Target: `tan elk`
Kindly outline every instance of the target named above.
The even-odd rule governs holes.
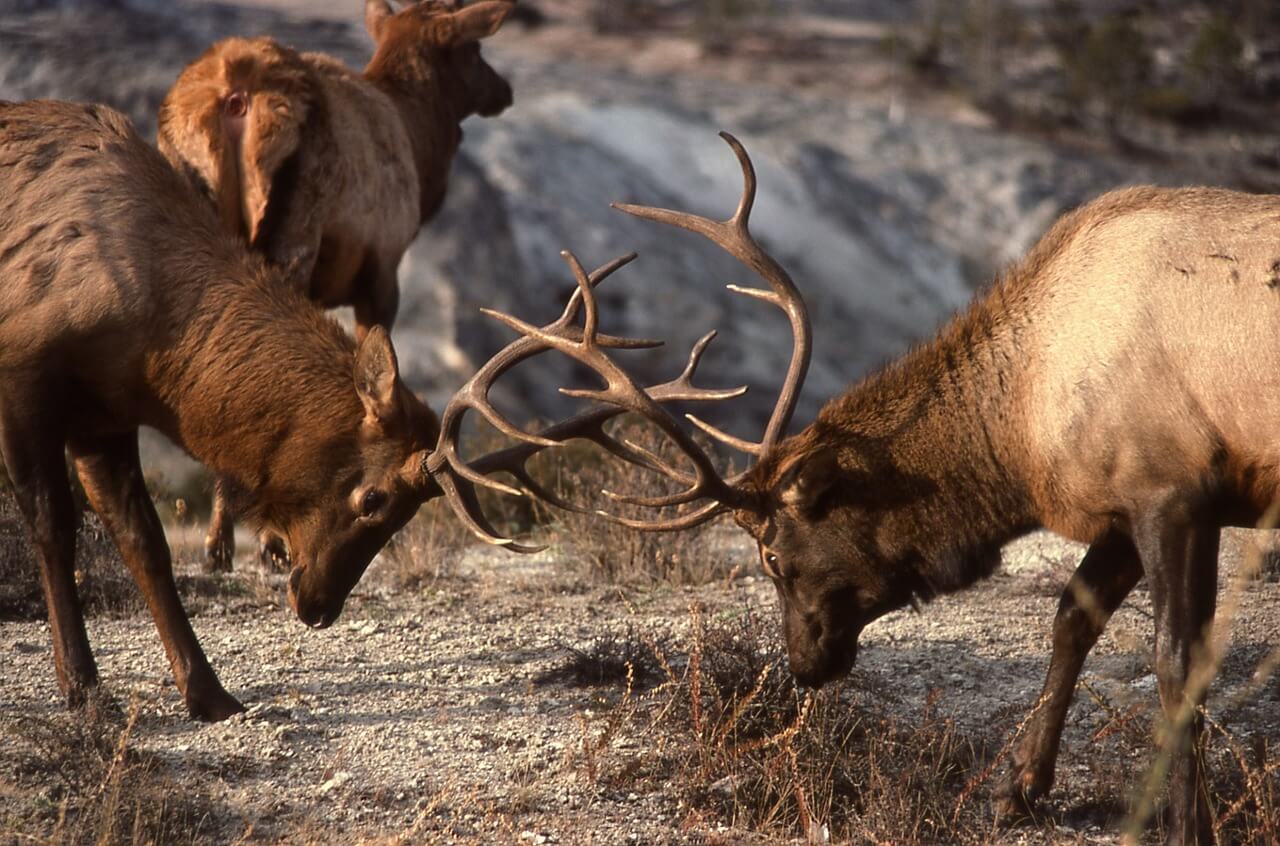
[[[387,0],[366,0],[366,24],[377,50],[362,74],[323,54],[299,53],[268,38],[220,40],[184,70],[160,106],[159,145],[166,157],[203,187],[216,204],[224,224],[286,273],[291,283],[325,307],[353,306],[358,340],[375,325],[390,330],[398,309],[397,267],[421,225],[434,217],[443,203],[450,167],[462,136],[460,123],[470,115],[495,116],[512,104],[511,86],[481,58],[479,41],[495,33],[514,8],[513,2],[478,2],[464,8],[457,2],[421,0],[394,14]],[[229,569],[234,552],[233,518],[219,485],[206,548],[213,569]]]
[[[188,711],[197,718],[216,721],[242,710],[211,669],[180,602],[164,530],[144,483],[136,438],[139,426],[152,426],[231,483],[244,514],[286,540],[292,560],[287,597],[300,620],[316,628],[332,625],[371,559],[424,501],[444,494],[471,530],[491,540],[495,532],[477,506],[475,483],[517,493],[485,475],[505,470],[536,494],[542,491],[523,469],[528,456],[573,436],[633,454],[607,436],[600,424],[615,412],[587,413],[529,436],[501,417],[486,398],[491,383],[514,365],[553,346],[520,337],[482,367],[447,404],[440,421],[404,387],[387,333],[376,326],[359,343],[221,225],[216,214],[118,112],[104,107],[48,101],[0,103],[0,452],[35,550],[48,609],[59,686],[73,705],[98,681],[74,577],[76,513],[67,474],[66,456],[148,604]],[[467,411],[481,415],[522,444],[466,461],[456,443]],[[659,400],[698,401],[724,395],[691,386],[692,366],[680,379],[648,389]],[[575,322],[585,297],[575,294],[559,319],[538,330],[557,339],[582,339]],[[652,346],[656,342],[599,336],[588,319],[593,342],[616,349]],[[624,257],[587,278],[588,289],[630,260]]]
[[[885,613],[963,589],[993,572],[1003,544],[1039,526],[1090,546],[1061,597],[1043,698],[1015,752],[1001,802],[1006,811],[1021,811],[1050,789],[1066,713],[1085,657],[1112,613],[1143,576],[1150,586],[1155,618],[1155,656],[1160,697],[1172,730],[1168,842],[1209,844],[1214,833],[1202,775],[1203,686],[1189,680],[1214,618],[1220,528],[1255,525],[1276,500],[1280,484],[1280,390],[1280,198],[1205,188],[1131,188],[1106,195],[1061,219],[1028,254],[936,337],[826,404],[814,422],[792,437],[784,436],[809,359],[810,331],[803,302],[784,270],[760,248],[747,230],[756,181],[745,152],[730,138],[744,170],[746,189],[737,213],[725,223],[670,211],[621,206],[633,214],[699,232],[731,253],[770,283],[771,291],[744,291],[786,310],[796,339],[789,372],[761,443],[742,441],[695,420],[704,431],[758,459],[747,471],[727,479],[672,415],[627,376],[591,338],[598,319],[589,311],[584,339],[564,339],[507,319],[526,336],[552,345],[595,370],[606,387],[572,393],[604,402],[600,415],[632,410],[649,418],[689,456],[690,470],[644,455],[630,459],[669,476],[683,488],[672,496],[628,501],[649,506],[697,505],[676,519],[618,521],[649,530],[680,530],[729,512],[758,542],[761,566],[777,588],[790,667],[800,683],[817,687],[848,672],[856,658],[859,632]]]

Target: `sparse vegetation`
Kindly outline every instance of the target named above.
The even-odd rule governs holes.
[[[727,824],[735,829],[782,837],[807,836],[810,842],[984,843],[987,827],[980,805],[962,793],[977,764],[973,744],[939,708],[937,693],[907,715],[871,680],[861,676],[817,694],[797,690],[778,649],[779,633],[750,610],[712,621],[695,607],[681,650],[636,635],[600,644],[618,650],[609,662],[597,654],[594,663],[614,665],[624,659],[631,672],[612,675],[623,692],[617,705],[584,726],[576,764],[602,789],[626,791],[665,789],[678,794],[687,825]],[[636,752],[613,753],[614,740],[626,732],[637,735]],[[661,671],[662,682],[646,694],[636,681]]]
[[[0,723],[0,838],[19,835],[23,841],[56,844],[141,844],[210,842],[218,827],[212,804],[202,787],[175,781],[160,758],[136,750],[133,736],[139,716],[139,704],[134,703],[124,712],[101,690],[83,709],[56,717],[4,716]]]

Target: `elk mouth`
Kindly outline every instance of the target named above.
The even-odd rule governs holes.
[[[302,565],[294,565],[291,570],[288,581],[287,594],[289,603],[299,620],[309,627],[317,630],[329,627],[339,618],[342,608],[341,603],[336,610],[324,608],[322,603],[303,602],[299,595],[306,567]]]
[[[847,675],[855,666],[857,654],[857,632],[822,639],[818,645],[818,657],[807,667],[797,668],[794,660],[790,662],[793,676],[799,686],[816,690],[829,683]]]

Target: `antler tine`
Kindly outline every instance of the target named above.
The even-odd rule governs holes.
[[[508,495],[522,496],[524,492],[470,467],[458,452],[457,445],[466,411],[474,410],[501,432],[536,451],[561,445],[560,441],[527,433],[519,429],[497,410],[488,398],[488,392],[496,379],[519,362],[552,348],[531,338],[521,337],[506,346],[474,374],[451,399],[441,415],[441,430],[436,447],[423,461],[424,480],[433,479],[455,511],[471,531],[488,543],[501,544],[518,551],[537,551],[534,547],[522,546],[498,535],[484,517],[472,486],[479,485]],[[573,324],[585,300],[583,292],[590,292],[613,273],[636,258],[635,252],[614,259],[582,277],[560,316],[545,328],[547,332],[573,339],[582,335]],[[649,348],[661,345],[660,341],[604,336],[596,339],[599,346],[624,349]],[[531,481],[521,468],[506,467],[523,485]]]
[[[523,553],[535,553],[544,550],[545,546],[522,545],[509,538],[501,536],[484,515],[473,488],[469,486],[458,485],[456,480],[447,474],[436,475],[436,481],[443,491],[453,510],[471,532],[487,544],[503,546],[512,551]]]
[[[442,413],[439,449],[424,460],[424,469],[433,476],[445,469],[436,479],[470,529],[487,541],[523,551],[531,550],[499,536],[481,513],[473,484],[515,493],[515,489],[488,478],[488,473],[509,472],[528,492],[560,508],[582,510],[537,483],[528,471],[527,460],[542,450],[574,438],[586,438],[629,463],[657,472],[682,485],[682,490],[662,496],[640,497],[604,491],[613,500],[648,507],[670,507],[708,498],[706,505],[669,519],[645,520],[620,517],[601,511],[596,513],[617,524],[650,531],[679,531],[709,521],[733,508],[739,499],[734,486],[741,475],[726,479],[719,475],[710,456],[663,406],[664,402],[721,400],[742,395],[747,388],[703,389],[692,384],[696,370],[715,332],[696,342],[683,371],[671,381],[643,389],[607,355],[607,349],[653,346],[656,342],[600,335],[595,285],[635,257],[626,255],[588,275],[572,252],[563,253],[578,285],[559,319],[541,328],[500,312],[485,312],[522,335],[481,368]],[[733,216],[724,221],[663,209],[621,204],[614,206],[635,216],[672,225],[701,234],[746,265],[768,284],[769,290],[729,286],[732,291],[768,302],[786,312],[793,333],[793,350],[788,370],[761,441],[756,443],[732,436],[688,414],[691,423],[713,438],[758,457],[782,439],[795,407],[811,355],[811,330],[805,305],[788,273],[753,239],[748,226],[756,195],[756,173],[744,148],[732,135],[720,133],[736,154],[743,174],[743,191]],[[604,382],[597,389],[560,389],[568,396],[595,400],[604,404],[532,435],[520,431],[498,413],[486,397],[494,379],[519,362],[552,348],[587,366]],[[608,434],[604,423],[629,410],[652,422],[689,460],[693,473],[675,467],[647,449]],[[456,447],[462,416],[470,407],[520,443],[466,464],[458,455]],[[586,310],[581,331],[575,325],[581,310]]]
[[[714,519],[730,510],[730,506],[717,501],[712,501],[701,508],[667,520],[657,521],[650,521],[620,517],[601,510],[594,511],[596,515],[616,524],[639,530],[666,532],[680,531],[693,528]]]
[[[720,132],[721,136],[729,145],[737,157],[743,173],[743,192],[733,216],[723,222],[688,213],[629,204],[614,204],[615,208],[637,217],[676,226],[702,235],[734,256],[768,283],[770,291],[730,286],[731,290],[772,303],[785,312],[791,325],[793,340],[793,354],[775,406],[760,443],[752,444],[701,424],[700,428],[716,439],[758,456],[782,439],[795,408],[811,355],[811,329],[807,311],[797,288],[785,270],[761,248],[749,231],[749,220],[756,196],[757,182],[755,170],[742,144],[728,132]]]

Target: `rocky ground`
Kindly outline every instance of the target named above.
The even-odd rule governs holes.
[[[657,642],[668,656],[688,655],[698,620],[729,627],[746,616],[763,621],[757,650],[779,659],[772,589],[755,575],[695,588],[616,588],[589,582],[566,566],[563,549],[523,559],[475,547],[467,549],[451,574],[415,591],[388,592],[376,566],[337,626],[323,633],[306,630],[280,605],[277,580],[246,567],[221,599],[203,603],[194,625],[228,688],[250,707],[245,715],[207,726],[187,719],[146,615],[90,621],[105,686],[123,711],[137,703],[129,749],[153,764],[175,797],[200,802],[198,818],[182,836],[202,842],[483,842],[642,843],[784,841],[801,836],[800,829],[751,831],[709,793],[620,774],[661,740],[662,729],[622,720],[625,685],[616,674],[593,686],[585,656],[621,655]],[[991,761],[1039,692],[1057,590],[1080,550],[1040,534],[1010,548],[1004,568],[989,582],[923,610],[892,614],[863,633],[859,668],[851,681],[823,694],[835,708],[848,696],[917,725],[926,709],[954,723],[957,734]],[[991,833],[991,842],[1114,843],[1128,787],[1139,782],[1149,757],[1147,729],[1156,698],[1150,662],[1150,601],[1141,586],[1114,619],[1090,660],[1072,714],[1055,794],[1038,825]],[[65,784],[32,766],[32,722],[65,720],[51,669],[46,627],[40,622],[0,622],[5,687],[0,702],[0,836],[19,842],[54,831]],[[1241,600],[1223,673],[1215,686],[1208,713],[1244,748],[1280,735],[1280,682],[1273,676],[1256,689],[1248,687],[1256,666],[1273,650],[1280,623],[1280,584],[1261,580],[1227,592]],[[974,763],[970,816],[984,820],[991,783]],[[1224,588],[1252,539],[1236,532],[1228,544]],[[725,529],[722,540],[744,564],[754,557],[735,530]],[[1226,770],[1232,764],[1220,739],[1214,765]],[[1099,737],[1125,727],[1121,743]]]

